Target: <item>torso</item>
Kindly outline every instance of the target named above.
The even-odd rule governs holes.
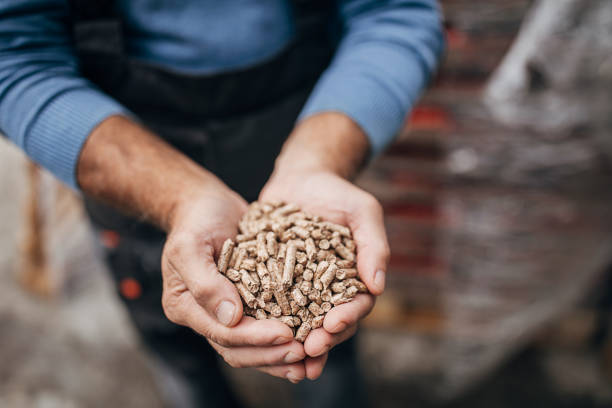
[[[175,71],[194,74],[207,74],[244,68],[258,64],[279,54],[290,42],[294,34],[293,8],[290,1],[284,0],[129,0],[118,0],[116,7],[124,22],[126,50],[131,57]]]

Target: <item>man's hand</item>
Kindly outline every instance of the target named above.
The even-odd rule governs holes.
[[[337,113],[324,113],[312,117],[304,121],[294,130],[277,161],[274,173],[260,195],[261,201],[283,201],[295,203],[305,210],[334,222],[348,226],[352,229],[357,248],[357,267],[359,275],[373,295],[380,295],[384,291],[385,275],[389,253],[381,206],[372,195],[358,188],[346,180],[355,174],[367,153],[368,143],[364,134],[348,117]],[[370,312],[375,302],[374,296],[361,293],[350,302],[333,308],[325,317],[323,328],[312,331],[303,345],[308,357],[305,362],[307,378],[314,379],[319,377],[325,364],[328,350],[349,338],[356,332],[358,322]]]
[[[233,284],[217,271],[214,254],[219,254],[224,239],[236,236],[236,225],[246,209],[246,203],[232,191],[209,192],[206,196],[177,208],[162,257],[162,272],[164,284],[162,303],[167,316],[172,322],[190,327],[205,337],[216,351],[233,367],[256,367],[265,372],[297,382],[305,377],[303,361],[305,356],[303,345],[293,339],[292,331],[284,324],[271,320],[260,321],[244,316],[240,298]]]
[[[266,373],[298,382],[305,377],[304,346],[294,340],[290,328],[277,321],[259,321],[243,315],[241,299],[232,283],[218,272],[214,260],[225,238],[235,237],[238,221],[246,209],[247,203],[213,175],[145,129],[122,117],[110,117],[92,132],[84,148],[78,165],[77,178],[84,192],[156,224],[169,233],[162,258],[163,291],[162,304],[167,317],[175,323],[187,326],[203,335],[227,362],[234,367],[256,367]]]

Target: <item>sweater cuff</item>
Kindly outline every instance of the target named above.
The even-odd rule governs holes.
[[[320,80],[313,91],[299,116],[298,120],[302,120],[315,114],[328,111],[340,112],[350,117],[365,133],[370,143],[371,158],[377,156],[391,143],[403,124],[406,112],[390,92],[374,78],[370,78],[356,75],[353,77],[341,72],[328,71]],[[415,83],[422,83],[422,80],[415,80]],[[420,74],[417,70],[416,75]]]
[[[116,101],[94,89],[88,88],[77,88],[68,90],[60,94],[50,101],[37,116],[35,121],[31,125],[25,141],[25,151],[33,160],[50,171],[64,183],[73,189],[78,190],[76,175],[76,168],[80,154],[86,140],[95,127],[108,117],[119,114],[129,116],[129,112]]]
[[[380,72],[376,72],[376,68],[367,68],[367,62],[356,58],[327,69],[316,85],[298,118],[299,121],[318,113],[329,111],[344,113],[360,126],[367,136],[370,143],[371,159],[380,154],[394,139],[403,125],[407,115],[420,95],[428,79],[428,75],[416,58],[411,64],[405,64],[403,68],[403,75],[411,79],[407,85],[391,88],[388,83],[379,79]],[[400,89],[403,95],[397,94]]]

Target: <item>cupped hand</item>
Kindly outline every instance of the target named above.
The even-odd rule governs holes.
[[[260,201],[283,201],[297,204],[304,210],[333,222],[346,225],[352,230],[357,249],[357,267],[359,276],[367,286],[370,294],[359,294],[350,302],[334,307],[325,317],[323,327],[312,331],[308,336],[304,344],[305,353],[309,356],[305,362],[306,374],[309,379],[316,379],[321,373],[327,358],[327,352],[336,345],[348,339],[356,332],[358,323],[372,310],[375,302],[375,295],[381,295],[385,286],[385,276],[389,255],[389,250],[383,220],[383,209],[374,197],[333,172],[310,168],[302,170],[298,169],[275,172],[261,193]]]
[[[194,198],[176,208],[162,257],[163,292],[162,303],[166,316],[175,323],[189,327],[205,337],[214,349],[233,367],[255,367],[266,373],[298,382],[305,377],[304,346],[293,339],[292,331],[285,325],[277,321],[269,320],[260,321],[243,315],[242,302],[233,284],[223,275],[219,273],[215,263],[215,254],[218,254],[225,238],[236,236],[236,227],[247,206],[246,202],[231,190],[220,188],[215,191]]]
[[[262,371],[294,381],[302,380],[305,375],[303,345],[293,340],[292,332],[286,325],[276,321],[259,321],[243,316],[242,302],[233,284],[217,271],[214,259],[225,239],[235,237],[238,222],[248,205],[218,178],[142,126],[121,115],[113,115],[101,122],[90,134],[80,155],[76,174],[79,185],[85,194],[155,224],[167,232],[168,236],[162,255],[162,274],[163,282],[162,305],[166,316],[175,323],[189,327],[204,336],[229,364],[236,367],[259,367]]]

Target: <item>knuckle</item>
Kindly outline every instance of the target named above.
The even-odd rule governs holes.
[[[180,325],[184,325],[184,320],[182,314],[177,310],[176,305],[165,296],[162,296],[162,306],[164,313],[168,320],[176,324]]]
[[[269,366],[278,364],[282,362],[284,356],[287,352],[288,351],[283,351],[279,354],[280,353],[265,353],[262,357],[261,355],[263,365]]]
[[[231,336],[223,335],[221,335],[217,333],[210,333],[207,337],[216,343],[223,347],[231,347],[234,345]]]
[[[190,327],[193,331],[202,336],[210,343],[210,342],[214,342],[212,339],[210,327],[206,324],[200,325],[190,325],[186,324],[186,326]],[[218,347],[212,347],[218,350]]]
[[[234,368],[244,368],[244,364],[236,358],[232,352],[224,352],[223,355],[224,361],[229,365]]]
[[[165,247],[165,252],[167,257],[170,258],[180,257],[186,247],[193,244],[193,237],[191,234],[184,232],[178,232],[169,237]]]
[[[200,302],[205,300],[212,296],[213,292],[210,287],[211,286],[201,282],[199,282],[192,285],[189,290],[195,299]]]
[[[232,367],[234,367],[234,361],[231,354],[228,350],[223,347],[219,347],[218,344],[215,348],[215,350],[216,348],[218,353],[226,363]]]
[[[176,245],[172,242],[168,242],[165,247],[163,257],[168,261],[180,257],[180,246]]]
[[[196,330],[196,329],[192,327],[193,330],[197,332],[208,340],[213,342],[211,333],[210,328],[210,327],[206,325],[204,326],[199,328],[199,330]]]

